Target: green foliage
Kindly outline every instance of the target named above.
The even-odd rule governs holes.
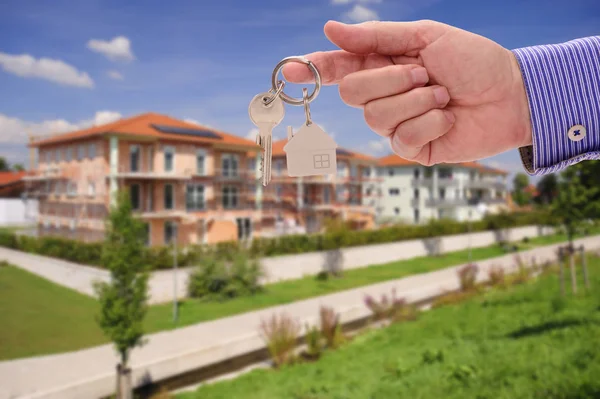
[[[0,172],[5,172],[10,170],[10,167],[8,162],[4,157],[0,157]]]
[[[195,268],[188,281],[188,292],[191,297],[198,298],[223,300],[246,295],[252,295],[261,290],[260,281],[264,274],[259,259],[248,252],[240,249],[236,252],[219,255],[217,251],[211,252],[205,252],[201,259],[196,260],[200,263]]]
[[[440,350],[435,351],[428,349],[422,353],[422,360],[423,364],[428,364],[443,363],[444,361],[444,354],[443,350],[439,349]]]
[[[122,193],[118,196],[117,205],[111,211],[108,218],[106,237],[102,250],[102,263],[110,272],[111,278],[110,282],[99,282],[95,286],[101,308],[100,314],[97,320],[100,327],[114,344],[121,357],[121,364],[126,367],[129,357],[130,350],[136,346],[142,344],[143,330],[143,322],[147,309],[147,287],[148,273],[143,241],[145,230],[142,223],[131,215],[131,204],[126,193]]]
[[[325,340],[327,347],[333,349],[338,348],[345,340],[339,320],[339,315],[335,313],[334,309],[330,307],[321,306],[320,311],[320,330],[321,334]]]
[[[558,193],[558,180],[556,174],[552,173],[543,176],[537,184],[536,188],[539,194],[536,199],[539,204],[546,205],[551,204],[555,199]]]
[[[523,173],[519,173],[515,175],[513,182],[513,199],[518,205],[523,206],[528,204],[531,200],[531,195],[524,190],[529,184],[529,177]]]
[[[300,330],[300,324],[285,313],[283,313],[278,317],[275,313],[269,320],[261,320],[260,331],[268,349],[275,367],[280,367],[286,364],[294,363],[295,359],[295,355],[294,350]]]
[[[323,351],[323,349],[321,333],[318,327],[314,324],[311,328],[307,323],[306,326],[306,334],[305,339],[307,347],[307,355],[312,358],[319,358]]]

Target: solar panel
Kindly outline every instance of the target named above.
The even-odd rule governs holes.
[[[221,136],[211,131],[199,129],[185,128],[163,125],[152,124],[152,127],[159,131],[164,133],[175,134],[187,135],[206,138],[222,140]]]
[[[336,149],[336,155],[350,156],[354,154],[344,149],[341,149],[340,148]]]

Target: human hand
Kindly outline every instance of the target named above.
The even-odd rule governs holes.
[[[512,52],[484,37],[434,21],[402,22],[370,22],[354,25],[347,25],[331,21],[325,25],[325,35],[342,50],[313,53],[305,56],[318,67],[324,85],[338,84],[341,98],[348,105],[363,109],[365,121],[372,130],[382,136],[390,138],[392,150],[400,156],[427,165],[477,160],[532,143],[531,124],[527,97],[519,66]],[[291,82],[302,83],[315,81],[312,74],[304,65],[291,63],[283,68],[284,77]]]

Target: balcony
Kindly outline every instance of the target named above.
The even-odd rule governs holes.
[[[216,169],[214,177],[216,180],[223,181],[241,181],[256,180],[260,176],[255,170],[247,169],[234,169]]]
[[[506,191],[507,187],[506,183],[493,180],[476,179],[472,179],[465,182],[465,188],[472,189],[493,189],[502,191]]]
[[[146,167],[131,168],[131,165],[120,165],[116,174],[115,177],[125,179],[159,180],[189,180],[193,175],[193,169],[186,169],[182,171],[175,171],[169,172],[163,171],[159,171]]]
[[[470,206],[478,204],[478,199],[472,198],[466,199],[468,198],[430,198],[425,200],[425,206],[432,208],[451,208],[463,206]]]
[[[487,205],[493,205],[506,204],[507,202],[508,201],[504,198],[484,198],[480,200],[482,201],[481,202]]]
[[[437,184],[438,188],[451,187],[458,185],[458,180],[451,177],[438,177]],[[423,178],[419,179],[412,179],[411,182],[413,188],[423,187],[432,188],[433,186],[433,178]]]
[[[64,169],[60,167],[56,166],[49,166],[49,165],[33,171],[29,174],[23,177],[23,181],[41,181],[66,178],[65,177]]]

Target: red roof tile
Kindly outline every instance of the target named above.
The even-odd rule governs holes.
[[[22,172],[15,172],[9,171],[11,172],[0,172],[0,186],[2,186],[12,184],[17,182],[21,180],[21,179],[28,173],[24,171]]]

